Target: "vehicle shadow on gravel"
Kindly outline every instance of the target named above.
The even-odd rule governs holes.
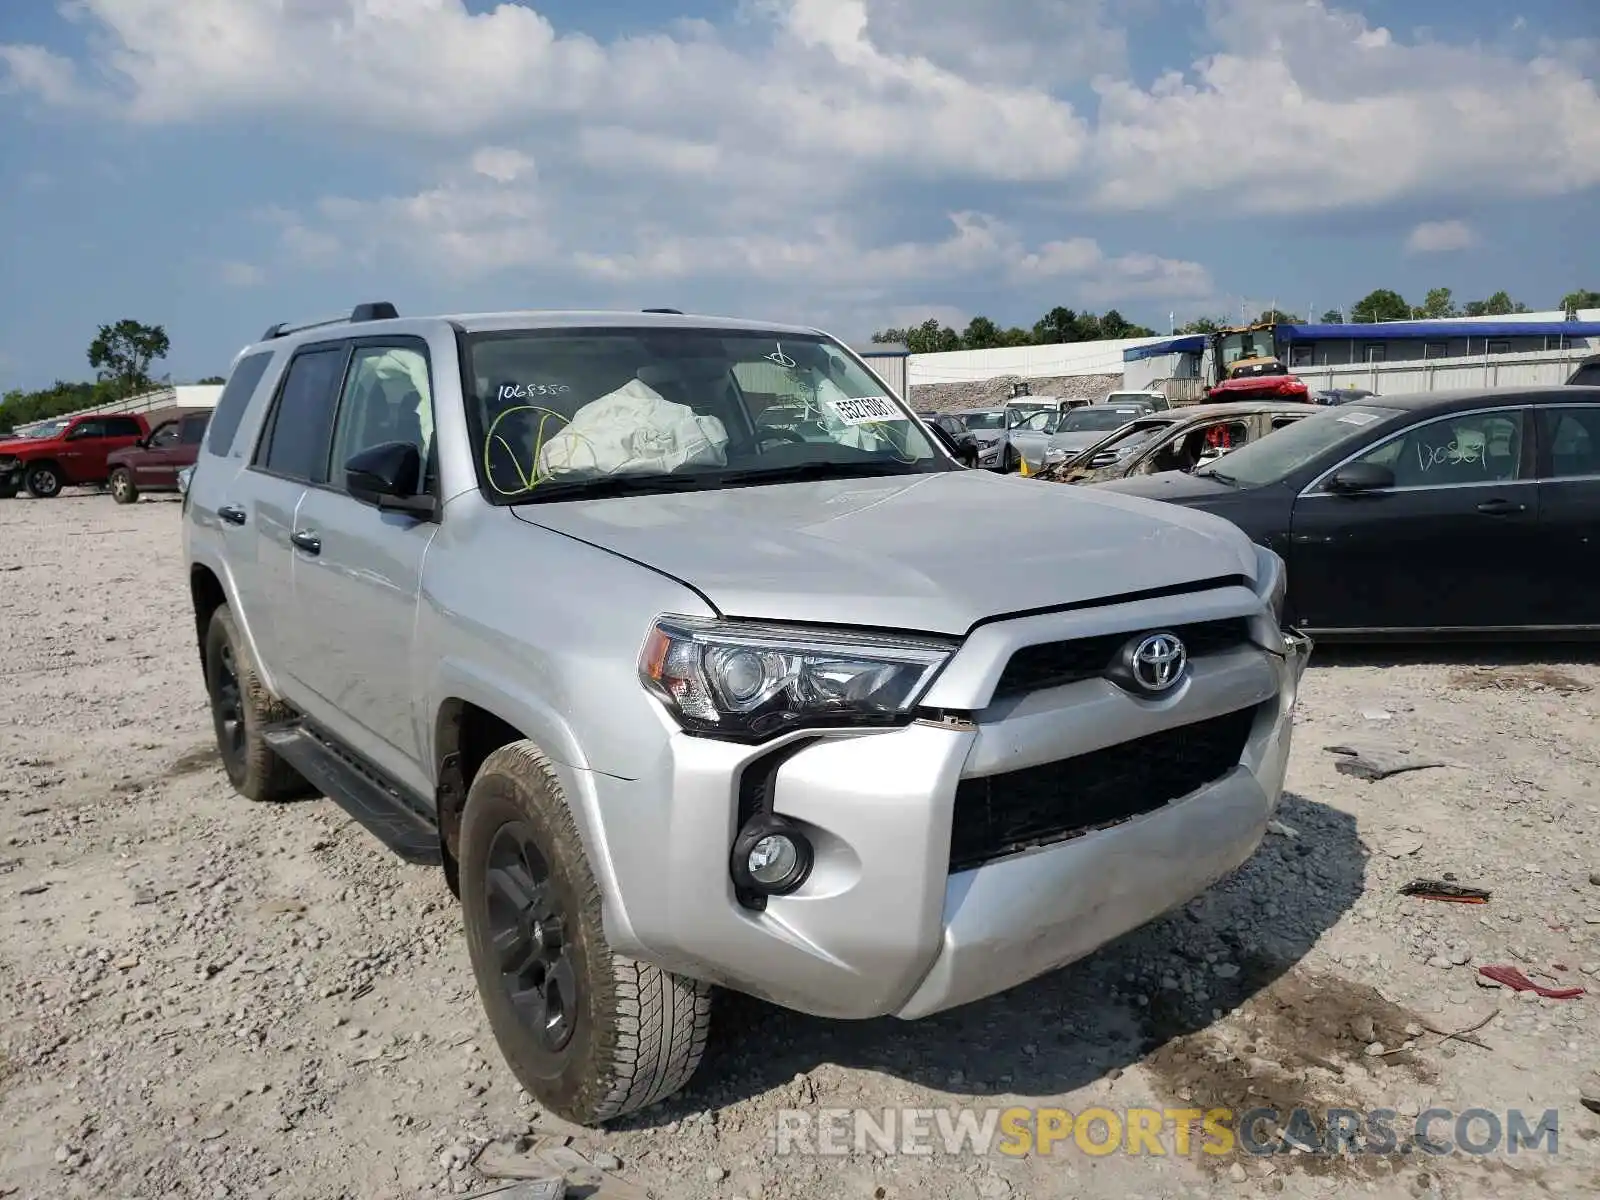
[[[719,994],[710,1047],[697,1077],[680,1096],[623,1124],[644,1129],[762,1095],[783,1107],[850,1104],[847,1098],[818,1101],[806,1075],[824,1069],[815,1082],[834,1093],[838,1078],[824,1079],[827,1064],[880,1073],[916,1086],[897,1102],[930,1108],[1001,1095],[1048,1097],[1068,1093],[1127,1068],[1245,1003],[1288,972],[1361,895],[1367,857],[1352,817],[1327,805],[1287,792],[1275,816],[1279,825],[1250,860],[1191,904],[1125,937],[1080,962],[995,997],[912,1023],[890,1018],[852,1023],[811,1018],[730,992]]]
[[[1600,641],[1506,641],[1486,639],[1477,641],[1427,643],[1406,642],[1348,643],[1317,641],[1311,662],[1317,667],[1377,667],[1423,665],[1451,666],[1465,668],[1519,667],[1552,664],[1600,665]]]

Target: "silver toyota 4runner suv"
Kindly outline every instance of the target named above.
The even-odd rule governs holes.
[[[402,320],[383,302],[316,326],[272,329],[236,359],[184,498],[184,541],[201,661],[228,778],[251,801],[323,792],[406,860],[440,865],[462,903],[467,945],[486,1015],[513,1074],[549,1111],[593,1125],[665,1098],[690,1080],[707,1041],[712,984],[827,1018],[924,1017],[1053,971],[1192,898],[1251,855],[1280,796],[1307,640],[1280,628],[1284,564],[1222,519],[1175,505],[964,470],[862,360],[821,331],[671,313],[525,312]]]

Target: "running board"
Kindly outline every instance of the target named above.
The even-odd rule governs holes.
[[[295,721],[263,729],[263,741],[303,776],[309,784],[338,805],[402,859],[413,864],[439,865],[442,861],[438,831],[431,814],[395,785],[380,778],[349,754]]]

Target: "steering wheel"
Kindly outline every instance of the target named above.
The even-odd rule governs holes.
[[[806,444],[806,439],[794,430],[776,427],[768,427],[758,432],[755,437],[755,442],[759,446],[771,441],[790,443]]]

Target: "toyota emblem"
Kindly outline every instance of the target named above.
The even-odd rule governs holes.
[[[1156,632],[1129,643],[1125,653],[1127,676],[1139,691],[1154,695],[1168,691],[1180,681],[1187,663],[1187,653],[1184,644],[1175,634],[1168,632]]]

